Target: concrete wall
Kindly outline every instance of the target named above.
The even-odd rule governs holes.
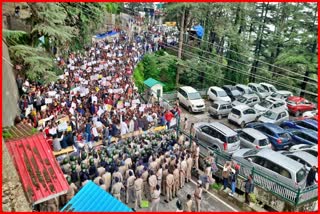
[[[18,91],[15,78],[9,56],[8,48],[6,44],[2,40],[2,52],[3,56],[2,63],[3,61],[2,68],[2,100],[3,106],[2,119],[2,123],[3,127],[13,125],[13,122],[15,117],[19,112],[17,102],[19,98]]]

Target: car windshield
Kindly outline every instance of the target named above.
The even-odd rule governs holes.
[[[219,97],[227,97],[227,95],[225,91],[217,91]]]
[[[263,100],[265,101],[262,101],[259,105],[265,108],[269,108],[272,104],[273,103],[267,100]]]
[[[297,172],[296,177],[297,183],[299,183],[304,180],[307,174],[306,170],[302,168],[303,169],[301,169]]]
[[[237,90],[232,90],[231,92],[233,96],[238,96],[242,94]]]
[[[291,105],[296,105],[297,103],[293,101],[289,100],[287,100],[287,103]]]
[[[242,103],[245,103],[247,99],[248,98],[243,97],[245,96],[241,96],[237,98],[237,102],[238,101]]]
[[[268,111],[264,113],[263,116],[269,119],[274,120],[277,118],[277,114],[275,112],[271,111]]]
[[[217,103],[213,103],[212,107],[215,109],[218,109],[219,105]]]
[[[200,92],[195,92],[193,93],[189,93],[189,98],[190,100],[194,100],[201,99],[201,97],[199,93]]]
[[[243,154],[243,156],[247,156],[254,155],[258,153],[258,150],[254,149],[252,149],[248,151]]]
[[[287,133],[278,133],[279,137],[285,139],[291,139],[290,135]]]
[[[271,97],[277,98],[278,96],[279,98],[279,94],[276,92],[272,94],[271,93]]]
[[[272,91],[270,92],[276,92],[277,91],[276,88],[272,86],[273,87],[268,88]]]
[[[261,87],[257,87],[258,91],[258,92],[263,93],[265,93],[267,91]]]
[[[261,139],[263,140],[259,140],[259,146],[265,146],[269,145],[269,143],[268,139]]]
[[[241,115],[241,112],[238,110],[233,108],[231,111],[231,113],[239,116]]]
[[[235,143],[238,141],[239,141],[239,139],[238,135],[234,135],[236,136],[232,136],[227,138],[227,142],[230,144]]]

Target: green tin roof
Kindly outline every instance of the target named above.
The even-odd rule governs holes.
[[[157,84],[161,84],[163,87],[165,84],[159,81],[152,78],[148,78],[148,79],[144,81],[145,86],[146,85],[150,88]]]

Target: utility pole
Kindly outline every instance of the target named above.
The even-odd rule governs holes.
[[[178,55],[178,59],[181,59],[182,57],[183,40],[184,39],[185,19],[185,13],[186,11],[185,6],[182,11],[181,22],[180,30],[179,43]],[[176,80],[176,86],[178,89],[179,83],[179,76],[181,71],[180,66],[177,67]]]

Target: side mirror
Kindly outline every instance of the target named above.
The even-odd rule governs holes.
[[[252,163],[252,159],[250,158],[248,158],[248,160],[251,164]]]

